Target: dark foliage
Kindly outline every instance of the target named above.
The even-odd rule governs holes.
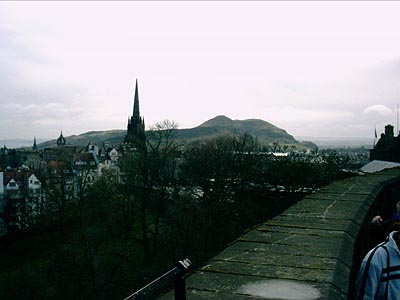
[[[214,138],[195,142],[182,149],[174,139],[174,123],[162,123],[149,134],[146,149],[127,151],[121,165],[123,175],[119,178],[106,173],[80,196],[75,205],[64,207],[62,217],[45,218],[28,231],[3,237],[0,251],[0,299],[122,299],[167,270],[178,260],[189,257],[197,267],[214,255],[246,230],[268,218],[276,215],[303,197],[304,193],[297,190],[305,187],[316,188],[336,179],[339,172],[346,164],[346,160],[334,154],[329,153],[313,161],[295,156],[280,158],[259,151],[257,140],[247,134]],[[277,186],[284,186],[283,190],[276,190]]]

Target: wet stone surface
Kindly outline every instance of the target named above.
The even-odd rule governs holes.
[[[295,300],[311,300],[320,298],[321,294],[317,288],[310,284],[284,280],[264,280],[261,281],[244,285],[239,289],[239,293],[242,293],[246,295],[254,296],[258,297],[262,299],[270,299]]]

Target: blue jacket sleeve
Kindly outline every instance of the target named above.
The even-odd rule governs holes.
[[[382,271],[382,267],[379,261],[376,257],[372,257],[368,259],[371,254],[370,252],[364,259],[357,278],[356,285],[356,295],[355,300],[374,300],[378,292]]]

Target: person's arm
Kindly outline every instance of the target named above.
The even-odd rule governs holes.
[[[373,257],[376,251],[370,251],[364,259],[361,266],[357,279],[356,284],[356,295],[355,300],[374,300],[379,288],[379,283],[382,271],[382,267],[376,262],[380,261]]]

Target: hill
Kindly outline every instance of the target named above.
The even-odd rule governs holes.
[[[208,138],[219,135],[228,134],[239,134],[248,133],[258,138],[259,142],[266,144],[272,144],[274,141],[280,144],[297,145],[301,145],[298,141],[284,130],[277,127],[265,121],[257,119],[237,120],[233,120],[225,116],[218,116],[205,122],[197,127],[190,129],[181,129],[178,133],[178,138],[185,140],[193,140],[203,138]]]
[[[110,130],[106,131],[92,131],[88,132],[78,135],[74,135],[66,137],[67,145],[85,146],[89,143],[101,145],[104,141],[105,142],[116,145],[122,142],[126,134],[126,130]],[[55,139],[39,144],[38,147],[40,149],[47,148],[51,148],[56,146],[56,139]]]
[[[177,129],[177,139],[183,142],[189,142],[194,140],[211,138],[220,135],[248,133],[257,137],[260,143],[270,145],[275,142],[284,145],[293,145],[302,148],[311,148],[306,146],[298,141],[284,130],[273,125],[265,121],[259,119],[233,120],[225,116],[220,115],[203,123],[196,127],[188,129]],[[86,145],[90,142],[96,144],[100,144],[104,142],[116,145],[122,142],[126,134],[126,130],[110,130],[108,131],[92,131],[78,135],[74,135],[66,137],[67,145],[75,145],[82,146]],[[56,139],[38,145],[40,149],[49,148],[56,146]]]

